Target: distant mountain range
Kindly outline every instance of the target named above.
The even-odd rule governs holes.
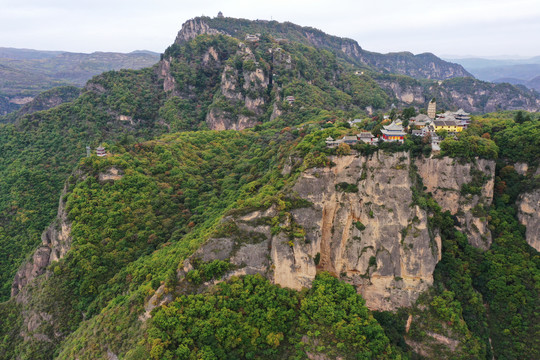
[[[59,51],[45,51],[28,49],[0,48],[0,115],[4,115],[17,109],[30,101],[41,92],[58,86],[69,85],[81,87],[91,78],[106,71],[124,69],[138,69],[151,66],[159,60],[159,54],[147,51],[136,51],[129,53],[97,52],[88,54]]]
[[[522,85],[535,90],[540,91],[540,55],[529,59],[504,59],[499,60],[479,58],[447,59],[446,60],[460,64],[477,78],[481,80],[499,83],[505,82],[518,85]]]

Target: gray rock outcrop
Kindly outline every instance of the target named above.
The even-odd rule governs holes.
[[[41,275],[45,274],[48,266],[64,257],[70,249],[72,241],[71,234],[71,222],[69,221],[66,206],[66,198],[69,184],[66,183],[60,197],[58,209],[56,218],[42,234],[41,239],[41,244],[35,251],[31,258],[20,267],[15,276],[12,284],[11,295],[13,297],[17,296],[25,286]],[[123,176],[123,171],[113,166],[98,174],[98,180],[102,183],[120,180]],[[84,179],[86,175],[78,170],[74,175],[80,179]]]
[[[401,84],[400,82],[389,80],[378,80],[378,84],[383,88],[391,90],[394,95],[398,100],[407,105],[414,104],[423,104],[428,101],[425,96],[425,90],[421,87],[408,84]]]
[[[215,130],[242,130],[256,125],[258,118],[263,114],[266,109],[266,102],[263,96],[270,82],[268,74],[261,67],[253,53],[249,47],[241,43],[237,52],[244,64],[251,63],[253,67],[245,67],[241,70],[235,69],[233,66],[226,64],[222,73],[219,94],[215,97],[216,101],[210,107],[206,117],[206,122],[209,128]],[[225,107],[221,105],[224,100],[229,105]],[[230,111],[231,107],[237,111]]]
[[[520,196],[518,200],[518,218],[521,223],[526,226],[526,240],[529,245],[539,251],[540,251],[540,189],[536,189],[531,192],[525,193]]]
[[[220,31],[212,28],[203,20],[198,18],[186,21],[182,26],[181,30],[179,31],[175,40],[175,44],[180,44],[184,42],[188,41],[194,38],[199,35],[204,34],[213,35],[224,34]]]
[[[451,109],[457,109],[461,108],[470,113],[486,113],[502,110],[513,110],[520,109],[534,112],[540,110],[540,101],[535,94],[513,86],[486,82],[470,78],[464,79],[460,82],[449,80],[440,81],[427,85],[413,79],[405,79],[391,76],[387,77],[375,78],[376,82],[389,93],[395,96],[401,106],[408,106],[413,105],[421,107],[426,106],[426,102],[435,97],[438,105]]]
[[[71,224],[67,216],[65,199],[64,198],[67,192],[67,184],[63,190],[61,195],[56,219],[51,224],[42,234],[41,238],[42,242],[41,246],[36,250],[29,261],[23,264],[16,274],[12,283],[11,294],[12,297],[16,296],[26,285],[39,276],[45,273],[46,269],[51,263],[64,257],[71,245]]]
[[[379,152],[369,157],[346,156],[333,158],[334,167],[308,169],[302,173],[293,189],[301,198],[308,201],[312,205],[294,209],[284,214],[273,207],[265,211],[257,211],[242,215],[231,215],[224,219],[223,227],[230,230],[226,233],[212,238],[193,255],[204,261],[229,259],[238,268],[226,276],[261,273],[277,284],[298,290],[310,286],[318,271],[328,271],[355,286],[365,299],[368,307],[380,310],[390,310],[413,304],[419,294],[427,289],[433,282],[432,273],[441,255],[440,238],[428,230],[426,212],[417,206],[412,205],[412,181],[409,176],[410,159],[407,153],[388,155]],[[184,265],[184,272],[191,270],[190,259]]]
[[[495,162],[491,160],[478,159],[473,163],[460,164],[454,159],[445,157],[441,159],[430,158],[417,161],[418,172],[422,179],[427,192],[431,192],[434,198],[444,211],[448,210],[457,217],[462,225],[462,229],[468,236],[469,242],[474,246],[485,250],[491,246],[491,234],[488,228],[487,217],[487,210],[493,200],[493,193],[495,169]],[[482,186],[480,193],[475,195],[464,193],[463,186],[471,183],[473,180]]]
[[[369,157],[346,156],[331,159],[336,165],[331,168],[309,170],[303,173],[293,189],[300,195],[314,204],[310,209],[299,209],[294,211],[295,219],[306,230],[306,237],[313,248],[311,256],[320,253],[319,269],[328,271],[355,285],[366,301],[366,305],[372,309],[389,310],[411,305],[422,291],[426,290],[433,282],[432,273],[440,257],[440,239],[428,231],[426,212],[412,203],[412,181],[409,175],[410,159],[407,153],[386,154],[379,152]]]

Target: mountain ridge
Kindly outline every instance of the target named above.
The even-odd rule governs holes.
[[[356,40],[329,35],[320,30],[310,27],[304,27],[288,22],[280,23],[276,21],[258,20],[253,21],[245,19],[197,17],[184,23],[176,38],[175,43],[179,43],[193,37],[195,33],[217,34],[224,34],[241,39],[247,34],[261,32],[267,32],[275,37],[282,37],[289,40],[301,42],[310,45],[335,51],[338,56],[342,53],[354,60],[359,65],[365,65],[377,68],[382,71],[407,75],[417,78],[440,79],[445,79],[453,77],[473,76],[460,65],[449,63],[430,53],[426,53],[415,55],[409,52],[397,52],[382,54],[364,50]]]
[[[502,60],[478,58],[448,59],[448,61],[453,61],[462,65],[472,73],[479,79],[497,83],[506,82],[516,85],[520,84],[540,92],[540,85],[537,80],[540,76],[540,56],[536,56],[528,59],[508,59]]]

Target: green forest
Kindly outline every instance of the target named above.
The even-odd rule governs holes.
[[[259,41],[245,50],[238,39],[222,35],[203,35],[185,43],[171,45],[161,57],[169,62],[166,76],[160,64],[148,69],[111,71],[92,78],[77,97],[51,109],[12,116],[0,126],[0,359],[96,359],[117,356],[121,359],[305,359],[309,358],[376,359],[428,359],[435,355],[448,359],[540,359],[540,254],[526,242],[526,228],[519,221],[517,203],[522,195],[540,189],[540,116],[523,111],[503,111],[473,116],[470,127],[457,135],[442,134],[441,151],[433,153],[429,139],[408,135],[403,144],[392,143],[327,146],[325,140],[370,131],[377,136],[390,119],[384,118],[395,98],[382,89],[378,81],[398,75],[377,75],[369,68],[357,75],[358,65],[332,52],[336,40],[318,48],[297,41],[278,42],[272,35],[262,33]],[[473,164],[485,158],[497,165],[492,180],[477,174],[459,190],[462,196],[481,196],[486,181],[493,180],[493,202],[470,210],[486,221],[493,242],[487,251],[472,247],[456,215],[443,210],[411,166],[412,206],[426,213],[429,236],[440,236],[442,257],[435,267],[433,285],[408,307],[383,312],[368,308],[357,288],[334,274],[318,270],[310,286],[299,291],[276,285],[270,276],[250,273],[228,276],[235,268],[230,259],[200,262],[193,255],[210,239],[221,239],[234,232],[229,217],[276,209],[277,217],[259,224],[280,233],[280,225],[295,208],[310,206],[309,201],[297,197],[292,188],[308,169],[331,173],[339,156],[370,157],[406,152],[413,162],[430,156],[436,159],[450,158],[457,164]],[[69,226],[70,244],[65,256],[47,264],[43,274],[11,296],[13,277],[41,243],[42,232],[55,220],[60,203]],[[216,108],[230,120],[245,116],[254,120],[254,127],[242,130],[210,130],[207,117]],[[305,230],[287,222],[288,246],[293,249]],[[391,110],[390,117],[408,120],[417,113],[413,107]],[[341,181],[334,189],[341,193],[358,193],[358,185]],[[245,99],[260,99],[260,114],[247,108]],[[243,85],[258,68],[264,83]],[[451,339],[452,347],[433,343],[433,334]],[[366,229],[367,222],[355,220],[352,225],[360,232]],[[220,82],[227,74],[235,88],[234,92]],[[98,158],[94,149],[104,145],[108,156]],[[294,25],[282,24],[284,32],[295,30]],[[309,260],[318,265],[321,253]],[[378,265],[374,255],[369,267]],[[351,127],[349,120],[362,119]],[[295,96],[293,104],[283,99]],[[164,83],[174,84],[165,92]],[[86,145],[93,149],[86,157]],[[194,267],[186,269],[188,259]]]

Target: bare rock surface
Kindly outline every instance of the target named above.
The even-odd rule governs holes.
[[[206,22],[201,19],[191,19],[184,23],[175,40],[175,44],[180,44],[184,42],[188,41],[202,34],[214,35],[223,34],[223,32],[217,30],[210,27]]]
[[[458,217],[463,229],[468,236],[469,242],[474,246],[485,250],[491,246],[491,234],[487,225],[487,210],[493,200],[493,193],[495,170],[495,162],[491,160],[478,159],[473,163],[460,163],[456,160],[448,157],[442,158],[424,158],[417,162],[418,172],[422,179],[427,192],[430,192],[445,212],[447,210]],[[473,195],[467,194],[462,191],[464,185],[470,184],[474,181],[481,184],[480,194]]]
[[[526,240],[529,245],[539,251],[540,251],[540,189],[536,189],[531,192],[525,193],[520,196],[518,200],[518,218],[521,223],[526,226]]]
[[[417,206],[411,206],[412,201],[411,180],[409,176],[410,157],[405,153],[386,155],[381,152],[369,157],[346,156],[333,158],[334,167],[309,169],[302,173],[292,191],[312,205],[294,209],[284,215],[273,208],[241,215],[231,215],[223,220],[228,229],[236,229],[229,234],[211,239],[193,255],[203,261],[222,260],[229,259],[237,268],[223,278],[248,273],[259,273],[266,276],[276,284],[298,290],[310,286],[318,271],[327,271],[354,285],[366,300],[368,307],[381,310],[389,310],[413,304],[419,294],[428,288],[433,282],[432,274],[435,266],[440,257],[440,238],[429,235],[426,213]],[[354,191],[343,191],[344,184],[352,184]],[[189,271],[191,267],[189,259],[184,265],[184,271]],[[278,221],[277,227],[269,225]]]
[[[116,181],[122,179],[123,177],[123,171],[120,169],[113,166],[107,169],[103,172],[99,173],[98,178],[100,182]]]
[[[409,176],[410,159],[407,153],[386,154],[379,152],[369,157],[346,156],[331,159],[337,165],[331,168],[309,170],[303,173],[293,189],[313,204],[312,214],[302,214],[303,208],[295,212],[297,222],[303,226],[313,248],[310,255],[314,257],[320,252],[319,269],[329,271],[354,285],[364,298],[368,307],[380,310],[388,310],[411,305],[422,291],[426,290],[433,282],[432,273],[439,258],[440,240],[428,233],[426,213],[417,206],[412,206],[412,182]],[[356,185],[357,191],[341,191],[345,184]]]
[[[245,67],[239,70],[229,65],[225,65],[221,76],[220,93],[216,98],[220,99],[220,94],[231,107],[244,109],[238,113],[230,111],[228,107],[223,109],[219,101],[209,108],[206,118],[206,122],[211,129],[216,130],[242,130],[256,125],[258,117],[264,113],[266,109],[266,102],[263,96],[270,82],[268,74],[259,66],[253,53],[249,47],[241,43],[239,46],[237,53],[241,58],[243,62],[252,64],[252,67]]]
[[[45,273],[46,269],[53,261],[57,261],[65,256],[71,245],[71,225],[65,207],[66,205],[64,197],[67,191],[67,186],[65,186],[60,198],[58,210],[56,218],[46,230],[41,235],[42,244],[34,253],[29,261],[23,264],[16,274],[12,283],[11,294],[12,297],[16,296],[26,285],[39,276]]]

